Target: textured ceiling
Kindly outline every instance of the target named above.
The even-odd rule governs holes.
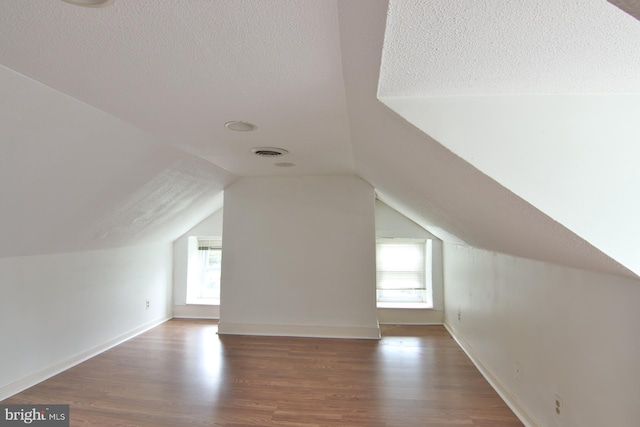
[[[279,1],[275,2],[200,0],[177,2],[149,0],[117,0],[112,7],[96,9],[76,7],[56,0],[3,0],[0,18],[0,63],[14,70],[128,122],[237,175],[291,174],[354,174],[345,101],[336,4],[332,1]],[[274,146],[288,149],[291,154],[281,160],[297,164],[295,168],[276,168],[273,160],[254,157],[248,149],[255,146]],[[243,120],[257,124],[258,131],[250,133],[233,133],[222,126],[229,120]]]
[[[373,185],[382,200],[444,240],[462,242],[481,248],[554,263],[634,277],[633,273],[589,243],[489,177],[387,108],[374,97],[379,76],[369,71],[380,69],[386,14],[386,1],[350,0],[340,3],[340,27],[343,51],[351,53],[343,58],[344,71],[355,158],[359,174]],[[452,129],[466,125],[462,122],[453,125]],[[476,140],[468,139],[469,144],[480,143]],[[499,153],[494,153],[494,158],[500,159]]]
[[[58,0],[3,0],[0,28],[0,143],[4,155],[0,160],[0,257],[71,251],[173,240],[220,206],[222,189],[240,175],[358,175],[371,183],[384,201],[445,240],[577,267],[630,275],[629,271],[566,228],[386,108],[376,97],[381,72],[380,92],[393,95],[430,93],[451,94],[505,93],[584,89],[590,83],[605,91],[624,91],[638,79],[637,56],[627,58],[616,49],[621,29],[637,21],[608,3],[604,5],[620,19],[599,21],[592,12],[574,22],[561,15],[603,3],[599,0],[583,0],[571,5],[548,2],[483,1],[429,2],[430,13],[415,13],[424,2],[403,2],[408,12],[391,5],[390,18],[401,14],[396,33],[387,33],[387,39],[412,53],[403,58],[383,47],[388,2],[381,0],[296,0],[272,2],[229,0],[194,0],[162,3],[154,0],[117,0],[112,7],[93,9],[75,7]],[[276,168],[273,160],[250,155],[253,146],[278,146],[292,152],[280,160],[297,164],[292,168]],[[572,49],[587,27],[603,38],[589,43],[605,56],[585,58]],[[233,133],[222,126],[228,120],[247,120],[259,126],[255,133]],[[563,42],[546,51],[536,41],[560,37]],[[573,61],[578,60],[585,77],[577,80]],[[426,74],[417,61],[426,61],[434,68]],[[512,20],[508,26],[497,25],[498,15]],[[500,54],[509,51],[516,60],[506,61]],[[392,68],[405,76],[390,79]],[[613,64],[604,77],[601,64]]]
[[[527,1],[507,0],[457,1],[446,0],[414,1],[399,0],[390,2],[384,50],[379,91],[381,97],[510,94],[599,93],[621,93],[638,92],[640,87],[640,26],[636,20],[605,1],[597,0],[533,0]]]
[[[387,19],[379,89],[380,99],[405,119],[544,214],[628,269],[640,275],[640,253],[634,238],[640,231],[636,218],[640,215],[640,203],[636,198],[640,177],[635,160],[639,154],[640,118],[640,24],[634,19],[605,1],[540,0],[525,3],[498,0],[481,2],[391,2]],[[583,253],[575,241],[557,242],[564,250]],[[539,234],[548,234],[555,224],[538,219]]]

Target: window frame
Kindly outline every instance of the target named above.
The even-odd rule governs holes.
[[[433,288],[432,284],[433,266],[433,239],[425,238],[399,238],[377,237],[376,240],[376,303],[378,308],[405,308],[410,309],[414,308],[418,309],[433,308]],[[379,288],[380,280],[379,251],[379,245],[384,245],[385,243],[392,244],[424,244],[424,260],[423,267],[424,287],[419,288],[423,293],[422,301],[402,299],[398,298],[380,299],[380,291],[393,291],[393,289],[383,289]]]
[[[220,250],[220,259],[222,260],[222,237],[217,236],[189,236],[188,241],[187,283],[186,292],[186,305],[203,305],[220,306],[220,295],[218,294],[217,298],[212,298],[202,297],[202,288],[203,284],[200,280],[203,274],[201,267],[201,263],[199,259],[201,250],[201,243],[206,241],[211,249]],[[220,260],[220,270],[222,263]]]

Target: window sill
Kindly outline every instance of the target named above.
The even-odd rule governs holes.
[[[217,301],[200,301],[198,302],[186,302],[186,305],[191,306],[219,306],[221,302]]]
[[[414,303],[392,302],[377,302],[377,308],[382,308],[405,309],[433,309],[433,306],[427,303]]]

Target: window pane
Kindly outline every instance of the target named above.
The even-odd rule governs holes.
[[[377,298],[378,302],[408,302],[421,303],[427,301],[426,297],[426,290],[377,290]]]
[[[385,243],[378,245],[377,258],[378,263],[377,268],[381,271],[418,271],[424,269],[424,244],[418,243],[395,243],[389,244]]]
[[[378,239],[376,247],[377,298],[378,302],[419,303],[429,303],[430,298],[426,290],[431,288],[427,284],[430,273],[427,269],[431,262],[427,260],[427,254],[431,254],[427,249],[427,240],[393,239]]]
[[[424,272],[378,272],[377,277],[378,289],[424,289],[425,287]]]
[[[221,254],[221,249],[209,249],[211,250],[201,252],[206,252],[207,262],[204,267],[203,282],[201,283],[200,298],[211,299],[219,299],[220,291]]]
[[[219,238],[213,237],[197,237],[193,236],[189,237],[188,250],[187,296],[186,301],[189,304],[202,304],[215,305],[220,303],[220,283],[222,251],[221,246],[223,241]]]
[[[390,241],[386,241],[377,243],[377,289],[425,289],[425,243],[420,241],[416,242]]]

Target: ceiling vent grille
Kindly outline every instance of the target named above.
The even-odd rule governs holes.
[[[257,147],[250,150],[257,155],[263,157],[276,157],[281,156],[288,153],[288,151],[284,149],[272,147]]]

